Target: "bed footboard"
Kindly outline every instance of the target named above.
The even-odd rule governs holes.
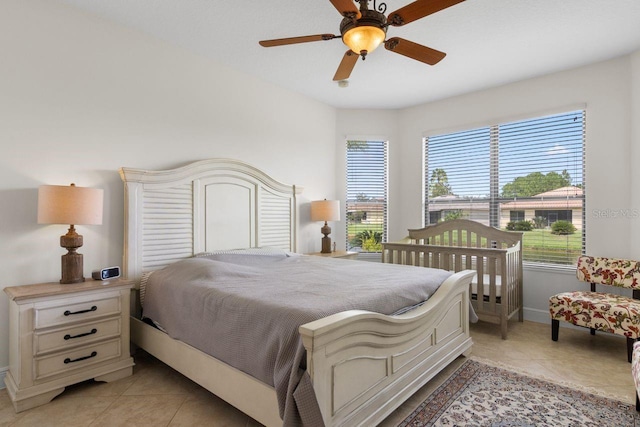
[[[424,305],[410,312],[397,316],[389,316],[363,311],[351,311],[339,313],[301,326],[300,331],[307,354],[307,366],[326,426],[350,425],[375,425],[456,358],[469,350],[472,344],[469,334],[469,285],[476,271],[465,270],[452,275]]]

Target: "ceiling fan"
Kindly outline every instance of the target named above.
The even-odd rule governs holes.
[[[385,40],[387,28],[391,26],[402,26],[459,3],[465,0],[417,0],[391,13],[385,18],[386,3],[375,4],[377,0],[373,0],[373,9],[368,8],[369,0],[330,0],[333,5],[341,14],[344,18],[340,25],[340,36],[332,34],[321,34],[259,41],[262,47],[270,47],[318,41],[324,41],[340,38],[350,48],[345,53],[333,78],[334,81],[345,80],[349,77],[360,55],[363,59],[383,42],[386,49],[433,66],[445,57],[445,53],[399,37],[393,37]],[[353,1],[357,1],[361,7],[357,8]]]

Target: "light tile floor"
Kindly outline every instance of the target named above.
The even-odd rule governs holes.
[[[48,404],[16,414],[4,390],[0,390],[0,426],[76,427],[81,426],[240,426],[258,427],[258,423],[144,352],[138,352],[135,356],[134,376],[110,383],[87,382],[67,388],[65,392]],[[590,335],[586,329],[561,328],[559,342],[550,341],[550,325],[528,322],[512,322],[509,327],[509,338],[501,341],[498,327],[485,323],[472,324],[471,333],[474,342],[472,356],[519,369],[534,375],[589,388],[599,393],[617,396],[619,400],[631,403],[635,402],[634,387],[626,357],[626,340],[606,334]],[[463,362],[465,358],[459,358],[388,417],[380,426],[392,427],[402,420]]]

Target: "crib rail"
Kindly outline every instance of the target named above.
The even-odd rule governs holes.
[[[465,220],[454,220],[415,230],[409,230],[409,238],[399,243],[383,243],[382,262],[442,269],[457,272],[463,270],[476,270],[474,282],[470,285],[474,308],[480,320],[500,324],[502,337],[507,338],[507,321],[517,314],[521,322],[523,318],[522,271],[521,245],[522,233],[511,233],[488,227],[473,221]]]

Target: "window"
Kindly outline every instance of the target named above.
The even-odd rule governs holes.
[[[428,224],[455,218],[465,218],[503,229],[513,229],[515,222],[526,221],[532,226],[515,228],[525,229],[523,237],[523,259],[528,262],[559,264],[574,264],[578,256],[585,251],[585,200],[584,169],[585,111],[579,110],[565,113],[506,123],[453,133],[428,136],[425,140],[425,222]]]
[[[515,211],[517,210],[511,210],[510,213],[510,220],[511,222],[524,221],[525,219],[524,214],[525,216],[525,212],[521,210]]]
[[[554,223],[559,220],[567,221],[573,223],[572,218],[573,210],[535,210],[535,217],[541,218],[544,222],[545,225],[550,226]]]
[[[387,141],[347,141],[346,151],[347,179],[346,203],[347,249],[361,252],[360,258],[365,253],[381,253],[381,243],[386,241],[387,227]]]

